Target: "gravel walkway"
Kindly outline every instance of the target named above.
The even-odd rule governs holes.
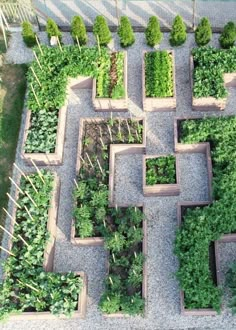
[[[75,177],[75,165],[79,127],[79,117],[109,117],[107,113],[96,114],[93,110],[91,99],[91,91],[85,90],[71,91],[68,115],[64,159],[64,164],[56,169],[61,179],[61,195],[59,211],[55,263],[55,271],[83,270],[87,273],[89,282],[87,315],[85,320],[26,321],[20,322],[9,322],[0,326],[1,329],[17,330],[30,329],[59,329],[108,330],[119,329],[123,330],[140,329],[156,330],[173,329],[225,329],[230,330],[236,328],[236,318],[231,315],[229,309],[224,309],[221,315],[214,317],[185,317],[180,315],[179,287],[174,275],[178,265],[177,260],[173,253],[173,247],[177,225],[176,212],[176,203],[181,200],[207,200],[207,183],[206,160],[202,154],[192,154],[180,155],[180,165],[181,195],[176,197],[161,197],[143,198],[142,189],[141,155],[116,156],[116,201],[135,203],[144,202],[148,227],[148,287],[147,314],[145,318],[138,317],[105,319],[97,309],[99,297],[103,289],[103,281],[105,274],[106,251],[101,247],[74,247],[69,243],[71,223],[72,197],[73,178]],[[193,35],[189,35],[186,45],[175,50],[177,93],[177,113],[143,113],[141,106],[141,62],[143,49],[151,49],[146,46],[143,34],[136,34],[136,44],[128,50],[128,78],[129,110],[133,115],[145,117],[147,121],[147,154],[168,153],[173,152],[173,117],[183,115],[192,114],[189,81],[189,55],[190,49],[194,44]],[[31,59],[23,44],[18,40],[19,36],[14,35],[11,41],[10,49],[7,56],[8,60],[23,62]],[[236,90],[231,93],[229,103],[224,114],[235,114]],[[20,159],[19,154],[22,143],[22,139],[25,117],[24,112],[16,160],[21,168],[28,169]],[[170,49],[168,42],[168,34],[165,34],[161,49]],[[39,39],[47,41],[43,32]],[[114,47],[118,49],[118,43],[115,38]],[[212,44],[217,45],[217,34]],[[16,58],[14,51],[21,55]],[[117,113],[122,117],[129,115]]]

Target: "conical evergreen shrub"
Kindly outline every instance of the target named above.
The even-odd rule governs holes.
[[[224,27],[223,31],[219,38],[219,42],[222,48],[227,49],[234,46],[234,44],[236,40],[236,25],[232,22],[228,22]]]
[[[135,38],[134,34],[133,29],[129,20],[128,17],[124,16],[123,15],[120,19],[120,25],[118,29],[118,34],[120,38],[120,43],[122,47],[126,47],[130,46],[135,42]]]
[[[71,34],[74,41],[76,42],[76,37],[77,37],[80,44],[81,45],[85,45],[87,41],[87,35],[86,30],[83,19],[79,16],[74,16],[72,20],[71,27]]]
[[[96,39],[97,41],[97,37],[98,37],[100,45],[106,46],[110,41],[112,38],[111,33],[109,29],[108,25],[105,18],[102,16],[100,15],[96,17],[93,27],[93,32]]]
[[[163,36],[160,29],[160,25],[158,20],[156,16],[151,16],[149,19],[149,20],[145,33],[147,45],[153,47],[161,42]]]
[[[62,35],[56,23],[53,19],[48,19],[47,22],[46,27],[46,31],[48,35],[49,40],[52,36],[57,36],[61,41]]]
[[[209,43],[212,37],[212,31],[210,21],[208,20],[209,19],[205,17],[203,18],[202,18],[199,24],[196,29],[195,34],[195,41],[198,46],[203,46]]]
[[[23,40],[28,47],[34,47],[32,46],[36,45],[36,35],[34,31],[33,30],[31,23],[27,21],[24,21],[22,24],[22,33]]]
[[[181,16],[179,15],[177,15],[174,20],[173,23],[169,41],[172,47],[173,46],[178,46],[182,45],[186,41],[187,35],[186,30],[186,26]]]

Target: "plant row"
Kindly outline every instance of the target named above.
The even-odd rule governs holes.
[[[213,194],[214,200],[212,204],[201,208],[188,209],[184,217],[184,221],[177,233],[175,245],[175,252],[179,259],[180,265],[177,275],[181,288],[184,292],[185,304],[186,308],[191,309],[212,308],[219,312],[221,303],[221,291],[215,286],[212,273],[209,268],[209,247],[212,242],[219,239],[224,234],[236,232],[236,210],[234,206],[236,201],[236,160],[235,155],[236,121],[236,117],[221,117],[219,118],[211,118],[183,121],[181,125],[181,143],[187,143],[210,142],[213,167]]]
[[[24,194],[20,194],[17,201],[18,205],[15,218],[11,252],[4,264],[4,280],[0,285],[0,319],[7,318],[11,313],[49,311],[53,314],[58,315],[62,314],[70,316],[76,309],[78,302],[78,295],[82,288],[82,279],[72,272],[65,274],[46,272],[43,268],[45,247],[50,238],[50,235],[47,229],[48,216],[55,180],[53,173],[42,171],[41,175],[37,174],[31,174],[26,177],[21,177],[20,187]]]
[[[105,291],[102,296],[99,305],[102,312],[110,314],[120,312],[128,314],[139,314],[143,312],[144,306],[144,301],[142,297],[142,290],[143,268],[144,257],[142,253],[142,248],[143,232],[142,228],[143,216],[142,209],[131,207],[113,208],[109,207],[108,198],[109,190],[108,186],[109,174],[109,149],[111,143],[117,144],[124,143],[142,143],[142,122],[130,120],[117,120],[111,119],[95,123],[87,122],[84,126],[82,141],[82,149],[81,153],[82,159],[80,169],[78,176],[78,184],[74,191],[75,205],[74,214],[75,222],[76,236],[81,238],[92,237],[103,237],[105,246],[109,251],[109,273],[105,282]]]
[[[224,79],[223,74],[236,72],[236,47],[233,47],[227,50],[223,50],[210,47],[202,47],[200,48],[195,48],[192,52],[194,64],[193,81],[193,94],[195,98],[207,97],[211,96],[218,99],[226,97],[228,93],[224,85]]]
[[[172,97],[174,92],[173,91],[174,87],[173,86],[173,61],[172,54],[167,51],[157,51],[153,52],[149,52],[145,53],[145,59],[144,57],[145,65],[145,85],[146,97]]]

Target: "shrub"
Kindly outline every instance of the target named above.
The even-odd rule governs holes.
[[[236,27],[234,23],[232,22],[228,22],[224,27],[223,31],[219,38],[219,42],[222,48],[227,49],[234,46],[234,44],[236,40]]]
[[[28,47],[31,47],[35,45],[36,43],[36,35],[34,31],[33,30],[31,23],[27,21],[26,21],[22,23],[22,36],[25,43]]]
[[[135,39],[132,27],[128,17],[124,16],[122,16],[120,20],[120,25],[118,29],[118,34],[120,38],[120,43],[122,47],[127,47],[132,45],[135,41]]]
[[[103,16],[97,16],[94,23],[93,30],[94,36],[99,38],[100,45],[102,45],[106,46],[110,41],[112,37],[109,28],[105,19]]]
[[[186,27],[184,22],[181,16],[179,15],[178,14],[175,18],[173,23],[169,41],[172,47],[173,46],[179,46],[183,44],[186,40],[187,36],[186,31]]]
[[[195,41],[198,46],[203,46],[209,43],[212,37],[212,31],[210,21],[206,17],[202,18],[195,32]]]
[[[160,25],[158,20],[156,16],[151,16],[149,19],[149,20],[145,33],[147,45],[153,47],[161,42],[163,36],[160,29]]]
[[[72,20],[71,27],[71,34],[75,42],[76,42],[76,37],[78,38],[80,45],[85,45],[87,41],[87,37],[86,30],[83,20],[80,16],[74,16]]]
[[[62,36],[60,31],[56,23],[53,19],[48,19],[47,22],[46,27],[46,31],[48,35],[49,40],[52,36],[57,36],[61,41],[61,38]]]

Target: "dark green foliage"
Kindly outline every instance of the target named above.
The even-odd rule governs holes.
[[[230,290],[232,297],[230,301],[229,307],[232,309],[232,313],[235,314],[236,312],[236,263],[234,262],[230,267],[230,268],[227,274],[226,275],[226,284],[230,289]]]
[[[176,182],[176,174],[175,157],[173,156],[165,156],[167,157],[162,157],[146,159],[146,185],[165,184],[175,184]]]
[[[169,97],[173,96],[173,62],[172,55],[167,52],[169,51],[156,51],[154,52],[149,52],[145,54],[145,81],[146,97]]]
[[[55,21],[54,20],[49,18],[47,21],[46,27],[46,31],[48,35],[49,40],[52,36],[56,36],[60,39],[58,40],[61,40],[62,35]]]
[[[71,34],[73,38],[74,42],[78,43],[77,42],[76,37],[77,37],[80,44],[81,45],[85,45],[87,41],[87,35],[86,30],[83,19],[79,16],[74,16],[72,20],[71,27]]]
[[[30,178],[38,191],[37,194],[29,181],[22,177],[20,186],[23,191],[27,191],[33,200],[37,203],[37,208],[26,195],[20,195],[17,201],[21,208],[18,208],[16,214],[16,221],[14,225],[14,232],[13,245],[11,251],[15,256],[8,256],[4,264],[5,279],[0,285],[0,320],[5,319],[13,312],[21,312],[30,310],[39,312],[42,311],[49,311],[56,315],[64,314],[70,316],[76,308],[78,301],[78,295],[82,287],[82,280],[72,272],[65,274],[45,272],[42,267],[44,258],[44,249],[50,237],[47,230],[48,212],[52,195],[54,181],[54,177],[50,172],[42,171],[45,184],[38,174],[30,174]],[[26,206],[34,220],[31,219],[25,209]],[[28,245],[22,243],[20,236],[26,241]]]
[[[205,308],[212,307],[219,312],[221,301],[221,292],[214,284],[212,275],[209,269],[209,247],[211,242],[220,238],[222,234],[232,233],[236,231],[236,153],[235,149],[236,129],[236,117],[221,117],[217,118],[209,118],[198,120],[188,120],[181,123],[181,134],[180,141],[183,143],[194,143],[211,141],[211,153],[213,165],[213,186],[214,200],[212,204],[203,208],[188,209],[181,227],[176,236],[175,251],[179,259],[180,265],[177,275],[181,287],[185,294],[185,304],[187,308]]]
[[[112,38],[111,33],[107,24],[106,19],[102,16],[101,15],[96,17],[93,27],[93,32],[97,42],[97,38],[98,38],[100,45],[105,46],[110,42]]]
[[[235,26],[234,22],[228,22],[224,27],[223,31],[219,38],[219,42],[222,48],[227,49],[234,46],[236,39],[236,24]]]
[[[196,98],[213,96],[217,99],[226,97],[228,93],[224,86],[223,73],[227,73],[236,72],[236,49],[234,46],[228,50],[223,50],[210,47],[204,47],[200,48],[196,48],[192,51],[194,63],[193,82],[194,82],[193,89],[193,93]]]
[[[186,30],[186,26],[181,16],[179,15],[177,15],[174,20],[173,23],[169,41],[172,47],[173,46],[179,46],[185,43],[187,36]]]
[[[153,47],[156,45],[160,44],[161,41],[163,36],[160,29],[160,24],[157,17],[155,16],[151,16],[149,19],[149,20],[145,33],[147,45]]]
[[[200,22],[196,29],[195,34],[195,41],[198,46],[203,46],[207,45],[210,41],[212,37],[212,31],[210,22],[208,18],[204,17],[203,17]]]
[[[27,21],[26,21],[22,23],[22,36],[25,43],[28,47],[34,47],[32,46],[36,45],[36,35],[34,31],[33,30],[31,23]]]
[[[126,47],[130,46],[135,42],[135,38],[133,30],[130,22],[128,17],[124,16],[123,15],[120,19],[120,24],[118,28],[118,34],[120,38],[120,43],[122,47]]]

